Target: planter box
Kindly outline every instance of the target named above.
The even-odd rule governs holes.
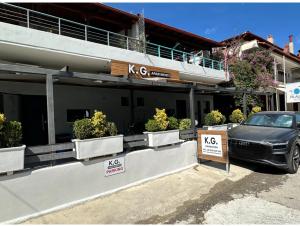
[[[203,126],[203,129],[210,130],[221,130],[226,131],[231,129],[241,124],[237,123],[228,123],[230,124],[226,124],[211,126]]]
[[[144,132],[148,137],[148,146],[151,147],[155,147],[167,145],[173,144],[181,142],[181,141],[179,138],[179,130],[168,130],[168,131],[150,132]]]
[[[119,153],[124,151],[123,150],[123,135],[119,135],[115,136],[111,136],[98,138],[87,139],[83,140],[77,139],[72,140],[75,144],[76,158],[79,159],[86,159],[101,156]]]
[[[6,148],[1,148],[0,151],[0,173],[9,172],[20,170],[24,168],[24,152],[26,147],[24,144],[23,146]]]

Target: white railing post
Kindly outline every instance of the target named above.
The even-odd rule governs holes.
[[[212,64],[211,62],[211,68],[214,69],[214,62],[215,61],[211,60]]]
[[[27,27],[30,28],[30,12],[27,8]]]
[[[110,35],[108,31],[107,33],[107,41],[108,47],[110,44]]]
[[[172,48],[171,53],[171,59],[174,60],[174,52]]]
[[[85,25],[85,41],[87,41],[87,25]]]
[[[61,19],[59,17],[58,22],[58,30],[60,36],[61,34]]]
[[[129,49],[129,39],[130,38],[126,37],[126,47],[128,51]]]

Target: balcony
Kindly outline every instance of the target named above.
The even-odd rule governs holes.
[[[196,74],[206,74],[206,77],[213,77],[213,74],[217,74],[216,79],[213,83],[217,83],[226,80],[223,63],[215,60],[195,55],[185,52],[148,42],[144,49],[138,39],[79,23],[28,9],[13,5],[4,3],[0,3],[0,22],[7,24],[15,25],[28,28],[32,31],[30,36],[34,33],[32,29],[48,33],[49,41],[58,37],[52,36],[66,37],[86,42],[82,43],[76,42],[76,46],[82,46],[83,49],[80,53],[78,49],[78,53],[82,54],[86,50],[83,46],[89,43],[98,44],[95,48],[99,48],[100,44],[106,46],[105,51],[102,50],[97,52],[97,56],[93,55],[93,60],[96,58],[106,58],[106,63],[98,64],[97,72],[102,69],[108,71],[108,61],[112,60],[121,60],[136,63],[153,64],[153,66],[164,67],[177,70],[182,74],[184,79],[193,80]],[[28,46],[35,46],[28,40],[29,34],[23,38],[19,37],[19,42]],[[106,47],[113,47],[131,52],[131,55],[127,52],[116,50],[112,52]],[[5,41],[12,43],[12,35],[6,34]],[[28,51],[28,54],[34,58],[35,54],[41,56],[41,53],[38,54]],[[74,41],[64,39],[67,45]],[[9,51],[14,51],[17,49],[3,47]],[[77,59],[78,65],[84,61]],[[37,36],[43,36],[43,33],[36,33]],[[16,30],[16,28],[10,27],[6,29]],[[26,31],[17,30],[21,33],[26,33]],[[0,35],[1,42],[5,39]],[[99,55],[100,53],[107,52],[107,54]],[[133,60],[132,53],[136,54]],[[141,53],[143,56],[144,60],[141,60]],[[145,53],[150,56],[145,58]],[[55,61],[54,56],[52,56],[53,62]],[[14,58],[11,56],[6,59]],[[55,48],[51,47],[52,51]],[[85,56],[90,55],[85,53]],[[74,57],[74,62],[77,60]],[[94,46],[90,44],[90,47]]]

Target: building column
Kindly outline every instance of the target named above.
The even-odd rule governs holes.
[[[134,108],[135,110],[134,101],[134,90],[132,89],[130,89],[130,127],[134,125],[135,118],[135,114],[134,110],[135,112]]]
[[[271,110],[269,108],[269,99],[268,95],[265,95],[266,101],[266,111],[267,111]]]
[[[53,75],[49,74],[47,74],[46,77],[46,90],[47,108],[47,114],[48,132],[48,144],[54,144],[56,143],[55,136],[55,128],[54,109],[54,104],[53,85]]]
[[[284,78],[284,83],[286,89],[286,87],[287,80],[286,77],[286,67],[285,56],[283,56],[283,64]],[[285,106],[283,107],[285,107],[285,111],[287,111],[287,99],[286,90],[284,92],[284,102]]]
[[[194,130],[194,134],[195,136],[195,117],[194,102],[194,89],[192,86],[190,89],[189,95],[189,99],[190,113],[191,125],[191,129],[193,129]]]
[[[269,110],[274,111],[275,110],[274,107],[274,94],[272,94],[271,97],[271,109]]]

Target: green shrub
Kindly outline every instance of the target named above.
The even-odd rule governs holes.
[[[177,118],[176,118],[172,116],[173,117],[168,117],[169,124],[168,125],[168,129],[178,129],[179,128],[179,124]]]
[[[146,131],[151,132],[155,132],[160,131],[160,127],[157,121],[153,119],[149,119],[147,123],[146,122],[145,127]]]
[[[236,111],[235,109],[229,117],[230,121],[234,123],[238,123],[242,122],[245,118],[243,114],[240,109],[236,109]]]
[[[191,119],[187,118],[185,119],[181,119],[179,125],[179,130],[186,130],[191,128]]]
[[[74,136],[78,139],[86,139],[93,138],[94,136],[94,130],[93,125],[90,119],[86,118],[85,119],[77,120],[74,122],[73,129]]]
[[[255,108],[254,106],[248,116],[249,117],[256,113],[261,112],[261,107],[257,106],[255,106]]]
[[[93,117],[92,115],[91,121],[93,128],[93,132],[94,136],[98,138],[101,137],[105,136],[106,133],[107,135],[107,125],[106,116],[103,112],[99,111],[95,111]]]
[[[3,128],[3,135],[2,146],[7,147],[13,147],[20,146],[22,138],[22,126],[20,122],[14,121],[8,121],[10,122],[5,122]]]
[[[107,122],[106,126],[107,130],[107,136],[113,136],[117,135],[118,132],[116,124],[113,122]]]
[[[160,129],[160,131],[163,131],[167,129],[168,128],[168,124],[169,124],[167,115],[165,111],[165,109],[160,109],[156,108],[155,111],[156,109],[156,114],[154,116],[154,121],[155,119]]]
[[[225,123],[226,119],[224,115],[222,115],[222,113],[217,110],[214,110],[212,111],[205,116],[205,125],[209,126],[216,125],[220,125]]]

